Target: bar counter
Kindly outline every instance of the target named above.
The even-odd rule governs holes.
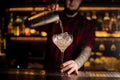
[[[0,80],[120,80],[120,72],[114,72],[98,71],[79,71],[79,75],[73,75],[75,74],[68,75],[64,73],[45,73],[45,72],[44,70],[28,69],[0,69]]]

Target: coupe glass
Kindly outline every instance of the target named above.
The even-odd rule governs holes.
[[[64,52],[67,48],[73,41],[73,36],[69,34],[66,32],[59,34],[54,34],[52,38],[53,39],[53,43],[58,47],[61,52],[62,56],[61,62],[63,63],[64,56]]]

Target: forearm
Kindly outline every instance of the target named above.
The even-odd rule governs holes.
[[[88,59],[90,56],[91,48],[87,46],[87,47],[84,48],[84,49],[80,54],[75,60],[76,64],[77,62],[78,69],[81,68]]]

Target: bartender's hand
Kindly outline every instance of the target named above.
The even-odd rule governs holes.
[[[60,4],[50,4],[52,5],[48,5],[45,9],[45,10],[50,11],[58,11],[59,5]],[[59,19],[58,21],[55,22],[58,23],[59,23]]]
[[[78,68],[77,63],[73,60],[69,60],[71,61],[68,61],[64,63],[60,66],[61,68],[61,72],[66,72],[67,70],[67,74],[76,73],[74,74],[78,75]]]
[[[57,11],[59,7],[59,4],[50,4],[52,5],[48,5],[46,9],[47,10],[52,11],[53,10]]]

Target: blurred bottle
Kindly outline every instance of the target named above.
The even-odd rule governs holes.
[[[115,32],[117,29],[117,22],[116,24],[117,20],[116,17],[114,13],[113,12],[110,20],[109,28],[109,32]]]
[[[86,18],[87,20],[91,20],[90,12],[87,12],[86,14]]]
[[[0,54],[1,56],[5,56],[4,51],[4,43],[2,33],[2,29],[0,29]]]
[[[98,25],[98,30],[101,31],[102,31],[102,26],[103,20],[101,15],[99,15],[97,20],[98,24],[97,27]]]
[[[108,33],[109,29],[110,20],[109,13],[107,12],[105,12],[105,15],[103,19],[102,28],[103,31],[107,31]]]
[[[93,24],[96,28],[97,32],[98,31],[98,27],[97,16],[95,10],[94,12],[93,10],[91,19],[93,23]]]
[[[24,22],[27,17],[28,16],[24,16],[22,20],[22,22],[20,26],[20,35],[23,36],[25,35],[25,31],[26,25],[25,27]]]
[[[13,13],[11,13],[10,16],[9,23],[8,21],[8,25],[7,28],[8,26],[7,30],[8,34],[14,34],[13,28],[14,24]]]
[[[2,42],[3,44],[2,37],[2,33],[1,35],[2,32],[0,28],[0,55],[2,51]]]
[[[17,36],[21,35],[20,34],[20,28],[22,24],[23,21],[21,17],[20,19],[20,16],[17,16],[15,22],[14,31],[15,29],[14,33],[15,31],[14,35]]]
[[[120,11],[118,11],[117,20],[117,31],[120,31]]]
[[[92,20],[96,20],[97,18],[96,12],[94,10],[92,13]]]
[[[3,16],[2,20],[2,24],[1,33],[1,40],[2,42],[1,47],[2,53],[5,53],[6,45],[6,37],[5,24],[5,18]]]

